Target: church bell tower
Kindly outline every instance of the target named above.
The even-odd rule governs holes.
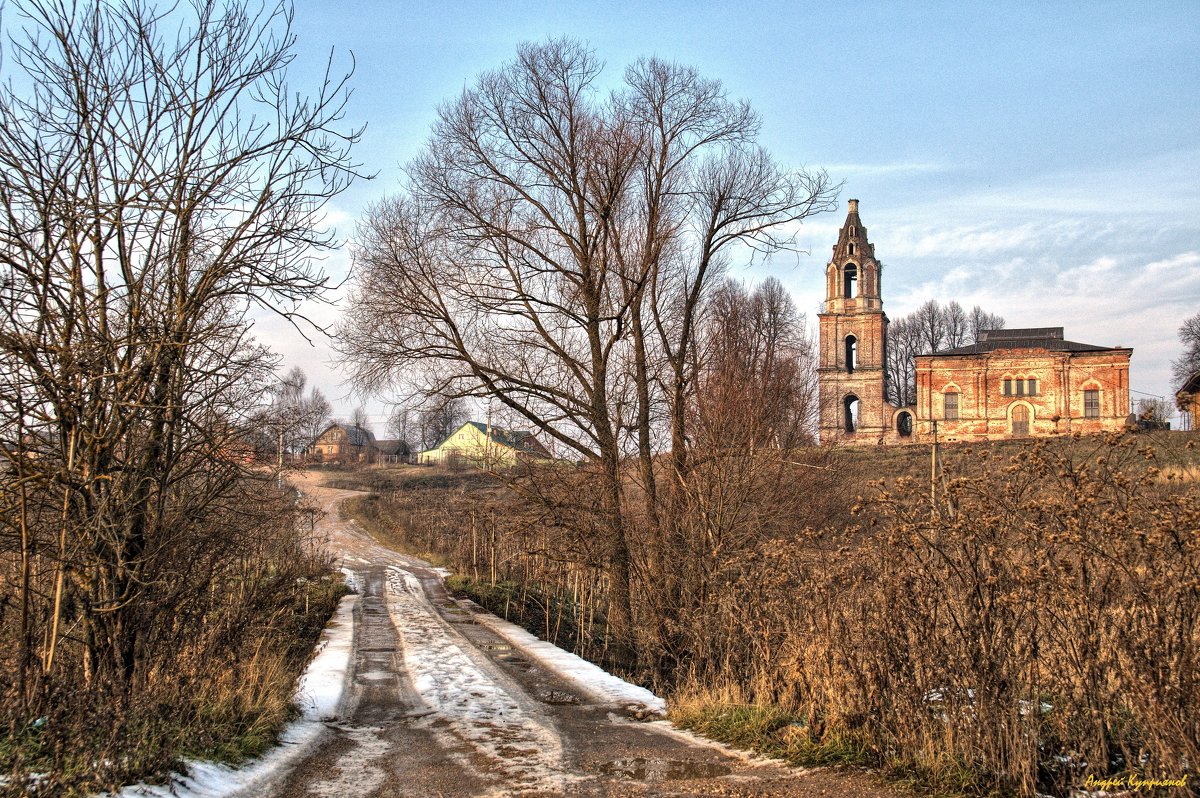
[[[822,443],[875,444],[886,434],[891,415],[885,394],[886,341],[888,320],[882,308],[880,276],[881,264],[877,261],[858,212],[858,200],[851,198],[847,215],[826,270],[826,298],[823,312],[819,314],[819,350],[820,439]]]

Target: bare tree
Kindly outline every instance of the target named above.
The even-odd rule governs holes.
[[[238,451],[251,409],[257,406],[274,362],[248,338],[248,302],[289,313],[299,301],[320,295],[326,283],[311,254],[335,242],[321,224],[321,206],[353,177],[347,149],[358,133],[339,129],[345,101],[344,80],[328,79],[308,99],[288,87],[287,68],[294,56],[290,9],[196,0],[163,13],[144,5],[29,0],[17,9],[23,24],[7,54],[21,77],[0,87],[0,259],[4,266],[0,320],[0,454],[8,463],[2,491],[18,512],[4,515],[4,535],[19,542],[27,574],[51,574],[40,590],[43,629],[33,635],[32,584],[25,582],[22,670],[49,680],[66,644],[79,654],[84,682],[127,696],[143,662],[163,640],[154,630],[185,597],[171,586],[196,584],[179,576],[176,553],[238,486]]]
[[[916,310],[911,316],[915,333],[919,341],[923,353],[935,353],[945,348],[946,332],[946,321],[944,311],[937,301],[932,299],[927,301]]]
[[[696,444],[709,452],[720,449],[741,451],[766,446],[787,449],[814,442],[816,395],[815,349],[807,334],[804,318],[778,279],[769,278],[751,292],[730,279],[718,286],[706,304],[701,332],[698,385],[695,394]]]
[[[1176,388],[1181,388],[1186,381],[1200,371],[1200,312],[1184,321],[1178,332],[1179,339],[1184,348],[1180,357],[1172,362],[1172,370],[1173,380]]]
[[[702,300],[735,243],[769,251],[787,243],[782,227],[830,205],[835,194],[824,175],[782,171],[753,142],[759,122],[744,103],[730,102],[721,86],[688,68],[646,58],[627,69],[624,90],[605,96],[595,86],[602,64],[578,41],[559,40],[520,47],[516,61],[487,75],[441,110],[429,145],[410,167],[408,192],[374,207],[360,230],[359,283],[342,331],[343,349],[362,385],[379,389],[418,372],[428,395],[491,397],[509,412],[588,463],[606,487],[591,524],[605,531],[611,576],[610,616],[620,645],[631,635],[629,528],[622,486],[623,435],[634,430],[651,512],[655,512],[651,422],[656,408],[665,408],[675,470],[683,472],[687,460],[687,395],[694,382],[695,330]]]
[[[979,305],[974,306],[969,314],[964,312],[960,304],[952,300],[943,307],[935,300],[928,300],[911,314],[891,321],[888,326],[886,356],[886,386],[888,401],[895,406],[913,406],[916,402],[916,383],[915,358],[918,354],[932,353],[977,343],[982,330],[1003,328],[1005,323],[1003,317],[985,312]]]
[[[330,417],[331,407],[322,393],[314,386],[306,397],[304,390],[308,379],[300,367],[292,367],[271,390],[270,402],[261,415],[261,423],[270,434],[278,466],[282,467],[285,457],[292,457],[309,446],[325,428]]]
[[[977,343],[980,339],[981,332],[986,330],[1001,329],[1005,327],[1005,319],[998,315],[985,312],[980,306],[976,305],[972,309],[968,318],[968,325],[970,337],[970,343]]]
[[[410,408],[398,405],[393,408],[387,420],[387,432],[400,443],[400,454],[407,456],[413,449],[413,429],[415,425],[414,413]]]
[[[970,336],[969,321],[967,314],[957,301],[951,300],[942,310],[944,329],[944,343],[946,348],[951,349],[966,345],[969,341]]]
[[[888,400],[893,406],[908,407],[916,404],[915,356],[922,351],[921,340],[913,318],[907,316],[891,321],[887,326],[886,365],[886,387]]]
[[[417,419],[423,448],[431,448],[445,439],[468,420],[465,403],[459,398],[441,398],[433,397]]]
[[[369,417],[365,410],[362,406],[358,406],[352,412],[349,421],[349,425],[357,429],[367,431],[371,431],[371,426]]]

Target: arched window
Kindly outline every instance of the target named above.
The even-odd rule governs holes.
[[[855,298],[857,295],[857,280],[858,274],[857,266],[852,263],[847,263],[844,269],[844,298]]]
[[[845,340],[845,358],[846,368],[848,373],[853,373],[857,366],[857,338],[853,335],[848,335]]]
[[[844,414],[844,426],[845,432],[851,434],[855,432],[859,424],[860,403],[858,397],[853,395],[847,395],[844,400],[843,404]]]
[[[898,414],[896,426],[898,433],[901,437],[909,437],[912,433],[912,415],[906,411]]]

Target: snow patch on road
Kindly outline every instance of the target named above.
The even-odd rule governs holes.
[[[187,774],[171,774],[167,783],[159,785],[140,784],[128,786],[116,794],[116,798],[230,798],[259,794],[263,786],[283,773],[311,750],[326,728],[322,721],[336,718],[343,698],[351,662],[353,631],[353,611],[359,597],[353,594],[342,599],[316,647],[317,653],[299,681],[295,699],[302,718],[287,725],[281,734],[277,745],[262,757],[235,768],[206,761],[187,761]]]
[[[666,701],[644,688],[632,684],[575,655],[537,637],[520,627],[488,613],[480,613],[473,616],[474,620],[500,635],[531,659],[535,660],[569,681],[593,699],[602,703],[621,706],[632,711],[640,711],[660,715],[666,715]]]
[[[386,778],[385,770],[374,763],[388,754],[391,744],[381,736],[382,729],[378,727],[359,726],[343,728],[343,732],[355,743],[353,749],[338,759],[331,768],[338,773],[335,777],[309,785],[308,793],[319,798],[345,798],[351,795],[369,795],[382,786]]]
[[[398,567],[388,567],[388,609],[402,638],[406,669],[419,696],[434,712],[421,723],[440,735],[448,733],[481,754],[511,790],[561,792],[568,782],[576,779],[566,773],[559,733],[527,711],[465,652],[426,596],[416,576]]]

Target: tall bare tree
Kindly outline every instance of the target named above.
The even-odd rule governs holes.
[[[1184,348],[1179,358],[1172,362],[1172,368],[1173,380],[1176,387],[1180,387],[1193,375],[1200,372],[1200,313],[1185,320],[1178,330],[1178,337]]]
[[[970,334],[970,343],[978,343],[981,333],[986,330],[999,329],[1005,328],[1005,319],[998,315],[989,313],[983,310],[979,305],[974,305],[968,317],[968,326]]]
[[[626,70],[624,89],[608,95],[597,88],[602,65],[586,47],[573,40],[521,46],[516,61],[488,74],[439,112],[430,143],[410,166],[407,192],[375,206],[360,227],[359,282],[342,330],[343,349],[363,386],[381,388],[418,372],[429,395],[492,397],[505,410],[591,465],[605,487],[592,522],[605,533],[611,580],[610,616],[618,641],[628,640],[631,629],[631,566],[621,468],[628,433],[643,465],[649,514],[656,511],[652,456],[656,409],[663,410],[676,472],[686,469],[688,391],[694,383],[695,331],[702,301],[736,243],[770,251],[786,244],[783,227],[831,204],[835,194],[824,174],[782,171],[753,141],[760,123],[745,104],[730,101],[720,84],[681,66],[646,58]]]
[[[916,385],[915,358],[917,354],[930,353],[977,343],[983,330],[1004,328],[1004,318],[985,311],[977,305],[967,314],[959,303],[953,300],[943,306],[935,300],[928,300],[911,314],[889,321],[886,354],[886,386],[888,401],[895,406],[913,406],[916,402]]]
[[[427,449],[435,446],[468,421],[468,416],[465,404],[461,398],[431,397],[426,406],[418,415],[418,424],[422,446]]]
[[[17,512],[4,514],[4,534],[20,542],[28,590],[30,574],[49,567],[37,636],[30,611],[20,640],[37,654],[22,658],[22,668],[45,680],[58,668],[65,639],[82,652],[82,676],[88,684],[126,695],[159,637],[154,631],[184,597],[171,586],[186,583],[173,553],[233,492],[239,471],[235,455],[249,410],[257,405],[273,362],[248,336],[247,306],[254,304],[287,313],[326,287],[311,254],[334,243],[321,221],[321,207],[353,177],[347,150],[358,134],[340,128],[346,96],[344,79],[327,77],[312,96],[297,95],[286,80],[294,45],[289,7],[195,0],[162,12],[144,4],[29,0],[14,9],[21,19],[5,64],[17,77],[0,85],[0,258],[4,268],[0,317],[0,454],[6,462],[3,496]]]

